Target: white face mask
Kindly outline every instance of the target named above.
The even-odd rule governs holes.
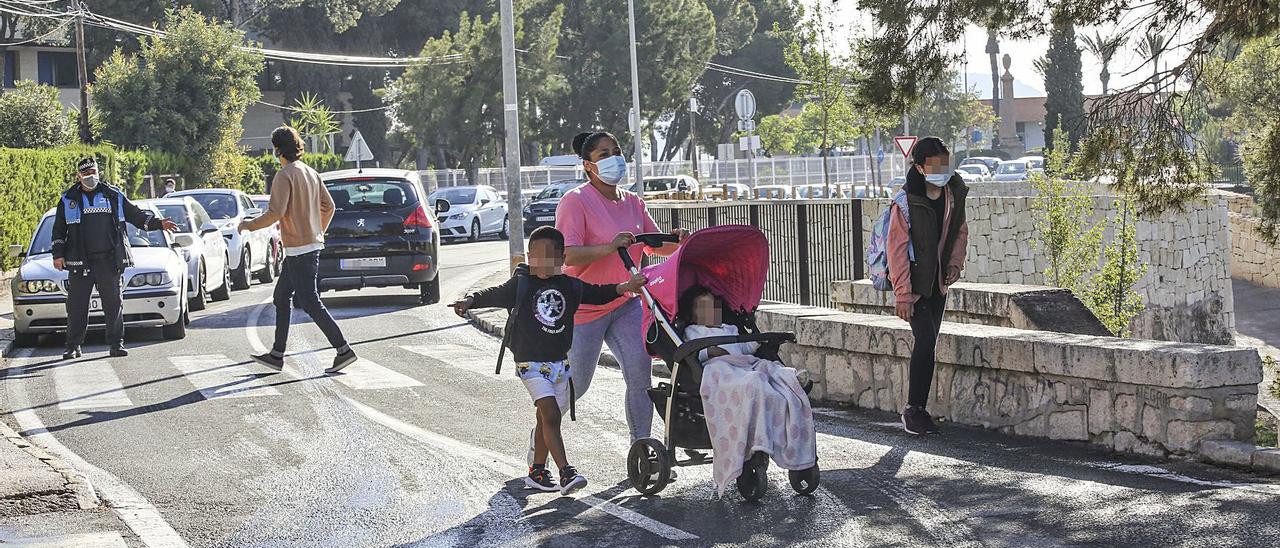
[[[938,187],[945,187],[952,175],[950,171],[947,172],[934,174],[926,174],[925,177],[926,181],[931,184]]]
[[[90,190],[95,189],[99,182],[99,176],[95,174],[91,175],[82,176],[81,182],[84,188]]]
[[[626,176],[627,172],[627,165],[625,159],[621,156],[612,156],[596,162],[597,170],[597,175],[601,181],[609,185],[614,186],[618,185]]]

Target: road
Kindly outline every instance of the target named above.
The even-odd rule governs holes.
[[[1014,438],[950,424],[943,435],[920,438],[903,434],[889,414],[821,408],[818,427],[823,486],[813,497],[794,496],[780,470],[761,504],[744,504],[735,492],[716,499],[707,466],[681,468],[678,480],[656,497],[641,497],[625,483],[626,428],[621,409],[623,385],[619,372],[604,368],[565,433],[570,457],[592,484],[572,497],[522,491],[524,443],[533,419],[528,395],[512,377],[492,374],[498,343],[460,320],[442,305],[419,307],[406,289],[324,295],[362,360],[334,378],[320,373],[332,357],[319,330],[305,321],[294,329],[285,373],[272,373],[247,361],[271,336],[270,286],[257,285],[196,315],[186,340],[164,343],[157,335],[129,341],[134,353],[126,360],[105,360],[100,344],[87,359],[61,363],[57,341],[19,352],[3,368],[3,420],[85,474],[113,511],[75,526],[40,520],[0,524],[0,537],[52,535],[98,526],[127,546],[711,546],[948,546],[1189,545],[1273,546],[1280,542],[1280,484],[1192,463],[1155,464],[1115,457],[1080,445]],[[445,246],[442,256],[445,302],[505,265],[505,241]]]

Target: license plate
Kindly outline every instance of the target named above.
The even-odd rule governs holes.
[[[539,216],[534,219],[539,222],[551,222],[555,220],[555,216]]]
[[[386,264],[386,257],[372,257],[368,258],[340,259],[340,268],[344,270],[363,270],[370,269],[385,268]]]
[[[98,312],[102,310],[100,298],[90,298],[90,305],[89,310],[92,312]]]

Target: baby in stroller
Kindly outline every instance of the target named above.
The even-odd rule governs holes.
[[[816,463],[816,443],[812,409],[806,392],[807,372],[800,372],[779,362],[759,358],[753,355],[762,345],[758,342],[736,342],[712,346],[700,351],[698,357],[703,366],[702,382],[700,388],[708,430],[715,453],[713,476],[718,496],[742,474],[744,467],[755,468],[766,466],[770,458],[781,468],[796,471],[811,469]],[[686,341],[716,337],[736,337],[740,334],[738,326],[724,323],[721,299],[705,286],[694,285],[681,294],[679,308]]]

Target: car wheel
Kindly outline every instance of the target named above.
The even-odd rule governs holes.
[[[472,242],[479,241],[481,234],[480,232],[481,228],[479,218],[474,219],[471,225],[471,230],[468,236],[468,240]]]
[[[210,293],[212,301],[224,301],[230,299],[230,293],[231,283],[229,265],[229,259],[224,256],[223,277],[222,284],[217,288]]]
[[[264,284],[270,284],[274,279],[274,269],[273,265],[274,259],[274,250],[269,250],[266,256],[265,261],[266,263],[261,271],[257,274],[257,280]]]
[[[177,340],[185,338],[188,321],[189,312],[184,310],[176,322],[162,327],[162,335],[167,340]]]
[[[196,295],[189,299],[188,309],[192,311],[200,311],[205,309],[206,305],[206,294],[207,272],[205,264],[201,261],[198,267],[198,272],[196,282]]]
[[[35,347],[38,343],[39,335],[36,333],[28,333],[20,332],[15,330],[13,345],[16,347]]]
[[[247,246],[242,249],[240,263],[240,267],[233,271],[231,276],[232,280],[232,289],[239,290],[249,289],[251,285],[250,272],[250,251]]]
[[[499,234],[499,238],[502,240],[509,240],[509,217],[504,219],[501,231]]]
[[[426,305],[437,304],[440,300],[440,283],[439,274],[435,279],[419,284],[420,292],[420,303]]]

